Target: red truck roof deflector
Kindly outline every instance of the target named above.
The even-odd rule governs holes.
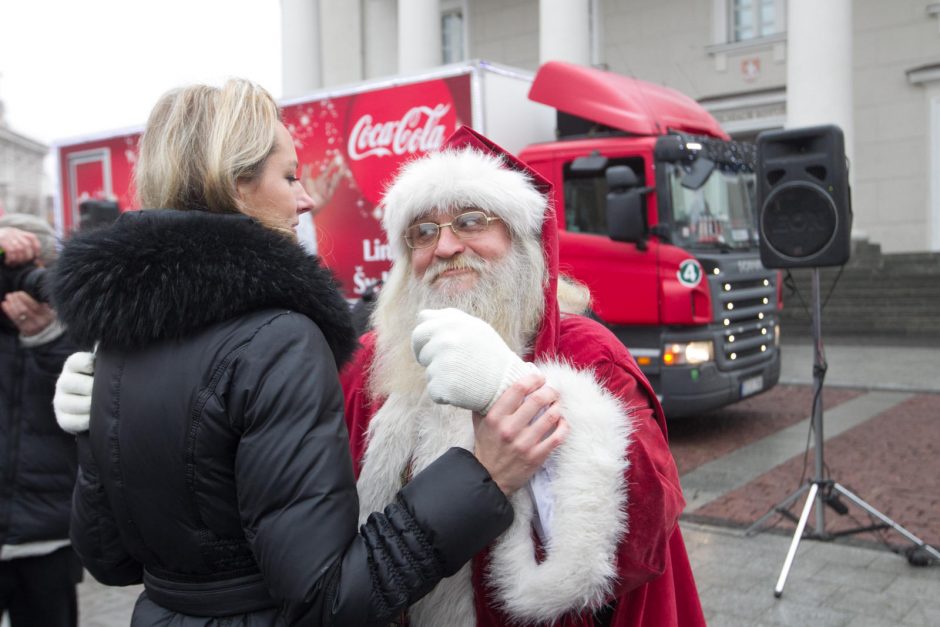
[[[549,61],[539,68],[529,92],[530,99],[567,113],[636,135],[661,135],[671,130],[728,138],[715,119],[694,100],[672,89],[611,72],[559,61]]]

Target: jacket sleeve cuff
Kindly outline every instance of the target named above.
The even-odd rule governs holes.
[[[517,359],[512,362],[506,369],[503,375],[498,388],[486,408],[481,413],[485,416],[495,403],[510,386],[525,375],[541,373],[539,369],[535,364]]]
[[[19,337],[20,344],[25,348],[34,348],[51,342],[57,339],[63,335],[66,329],[65,325],[56,319],[40,332],[30,336],[25,336],[21,334]]]
[[[486,470],[468,450],[454,447],[448,451],[417,475],[399,493],[401,500],[421,527],[443,564],[444,576],[451,576],[465,563],[507,529],[513,520],[513,510],[508,500]]]

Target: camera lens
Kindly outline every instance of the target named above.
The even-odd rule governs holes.
[[[14,267],[0,266],[0,298],[4,297],[7,292],[24,291],[39,302],[50,302],[46,289],[47,270],[31,264],[24,266]]]

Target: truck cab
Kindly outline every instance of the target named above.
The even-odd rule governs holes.
[[[730,141],[714,119],[692,99],[668,89],[609,72],[551,61],[537,73],[528,97],[557,109],[557,141],[530,145],[519,156],[554,184],[561,271],[589,286],[593,297],[593,313],[628,347],[661,398],[668,417],[678,418],[711,410],[765,390],[778,383],[780,367],[778,310],[782,307],[778,272],[765,269],[760,262],[755,201],[754,145]]]

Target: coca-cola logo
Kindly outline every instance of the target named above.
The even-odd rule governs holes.
[[[425,152],[439,148],[443,143],[447,129],[440,122],[451,108],[448,104],[440,103],[435,106],[416,106],[407,111],[401,119],[382,122],[375,122],[372,114],[366,114],[359,118],[354,124],[348,140],[348,154],[350,159],[356,161],[374,156],[378,157],[411,155],[420,152]]]
[[[369,202],[377,205],[387,185],[403,163],[426,152],[436,150],[457,127],[456,104],[446,82],[442,80],[432,80],[414,84],[403,85],[356,95],[351,98],[346,117],[345,134],[346,156],[357,186]]]

